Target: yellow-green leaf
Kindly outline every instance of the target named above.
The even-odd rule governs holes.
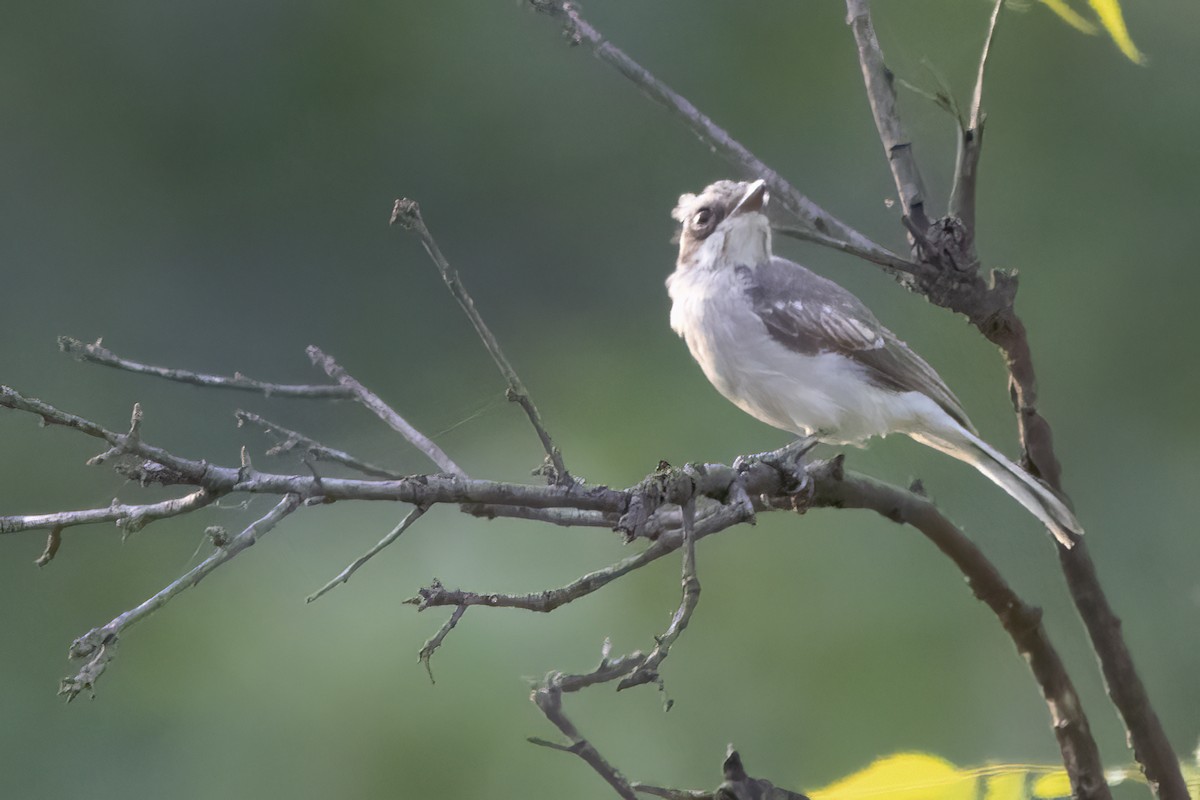
[[[1121,8],[1118,0],[1089,0],[1091,6],[1096,13],[1102,25],[1119,48],[1128,58],[1136,63],[1144,63],[1145,59],[1143,55],[1132,42],[1125,24]]]
[[[1091,35],[1099,33],[1103,29],[1126,57],[1138,64],[1145,62],[1145,58],[1133,42],[1125,23],[1119,0],[1088,0],[1088,5],[1096,17],[1096,21],[1087,18],[1077,11],[1065,0],[1040,0],[1045,6],[1076,30]]]
[[[1064,0],[1041,0],[1047,7],[1067,23],[1076,29],[1086,34],[1093,35],[1098,33],[1098,28],[1091,22],[1082,16],[1068,5]]]
[[[1060,770],[1039,777],[1035,782],[1032,789],[1032,793],[1035,798],[1062,798],[1071,796],[1070,782],[1065,770]]]
[[[869,798],[892,800],[974,800],[976,780],[974,775],[962,772],[953,764],[943,759],[924,753],[902,753],[879,759],[864,769],[824,788],[807,793],[812,800],[857,800]]]

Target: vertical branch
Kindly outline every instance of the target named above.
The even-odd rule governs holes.
[[[985,116],[982,107],[986,68],[1004,0],[995,0],[980,58],[968,121],[959,120],[959,135],[955,169],[948,212],[961,221],[967,233],[969,250],[974,254],[974,247],[976,216],[976,193],[978,166],[982,151]]]
[[[916,231],[922,233],[929,228],[930,222],[925,210],[925,190],[911,143],[900,120],[893,74],[887,67],[871,19],[868,0],[846,0],[848,15],[847,21],[855,38],[869,102],[894,180],[904,214],[911,222]]]

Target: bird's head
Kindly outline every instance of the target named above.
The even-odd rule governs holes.
[[[696,268],[718,269],[759,264],[769,259],[771,254],[771,233],[769,221],[764,213],[769,197],[764,180],[759,179],[752,182],[719,181],[708,186],[699,194],[683,194],[671,215],[680,222],[678,268],[683,269]]]

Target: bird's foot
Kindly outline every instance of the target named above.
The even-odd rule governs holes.
[[[762,464],[775,470],[780,474],[782,480],[781,493],[790,496],[795,510],[800,511],[806,509],[811,501],[815,488],[812,480],[807,471],[805,457],[818,443],[817,437],[807,436],[777,450],[741,456],[734,460],[733,467],[738,471],[744,473],[757,464]]]

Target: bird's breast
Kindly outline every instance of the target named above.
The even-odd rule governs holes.
[[[691,269],[673,274],[667,283],[672,301],[671,326],[686,342],[692,355],[716,389],[745,412],[775,427],[801,435],[820,433],[827,441],[855,443],[890,430],[883,394],[866,380],[860,366],[835,352],[799,353],[773,338],[753,308],[734,270],[710,271]]]

